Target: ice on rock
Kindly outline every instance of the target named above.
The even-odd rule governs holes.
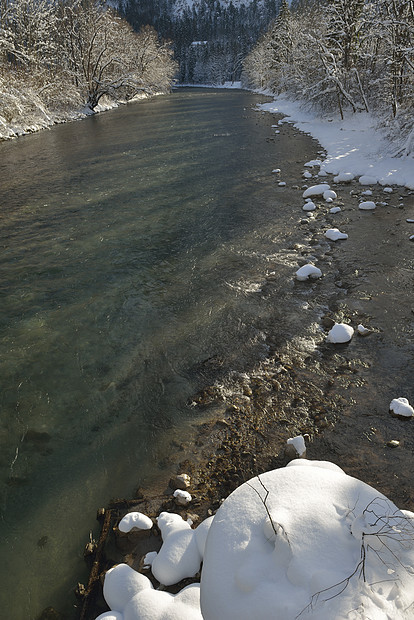
[[[330,210],[331,215],[332,214],[335,214],[341,212],[341,208],[338,206],[334,207],[333,206]]]
[[[286,186],[286,182],[281,181],[281,182],[278,183],[279,188],[280,187],[284,187]]]
[[[377,184],[377,178],[372,176],[367,175],[363,175],[359,177],[359,183],[362,185],[373,185]]]
[[[192,577],[199,571],[202,558],[197,545],[195,537],[195,532],[187,522],[183,520],[181,516],[173,513],[162,512],[157,519],[158,525],[162,535],[163,545],[152,563],[152,572],[156,579],[162,584],[167,586],[177,583],[183,579]]]
[[[127,533],[135,529],[140,530],[147,530],[153,528],[153,523],[151,519],[147,516],[139,512],[131,512],[124,516],[119,523],[118,527],[121,532]]]
[[[281,171],[281,169],[280,168],[276,168],[272,170],[272,173],[280,173]]]
[[[366,190],[361,193],[362,196],[372,196],[373,194],[374,193],[370,190]]]
[[[297,270],[295,275],[297,280],[301,281],[305,281],[309,279],[316,279],[321,278],[322,274],[321,270],[312,264],[308,264],[304,265]]]
[[[124,620],[123,614],[119,612],[113,611],[108,611],[110,612],[105,612],[97,617],[96,620]]]
[[[332,201],[336,199],[337,197],[337,195],[335,191],[329,189],[323,192],[323,197],[325,200],[326,201]]]
[[[312,211],[316,210],[317,207],[316,206],[312,201],[308,201],[310,202],[306,202],[304,206],[301,208],[305,211]]]
[[[324,177],[328,176],[328,174],[325,170],[321,170],[318,172],[318,176],[320,177]]]
[[[376,206],[375,202],[371,201],[364,201],[359,204],[359,209],[364,210],[372,210],[376,208]]]
[[[306,178],[312,178],[313,174],[308,171],[306,171],[303,173],[303,177]]]
[[[107,571],[104,582],[103,591],[104,597],[111,610],[122,612],[127,604],[137,593],[147,589],[152,589],[152,585],[149,579],[136,571],[126,564],[119,564]]]
[[[335,179],[333,179],[335,183],[348,183],[352,181],[355,177],[352,173],[348,172],[342,172],[333,178]]]
[[[343,240],[348,239],[348,235],[345,233],[340,232],[337,228],[332,228],[334,229],[328,229],[325,233],[325,237],[332,241]]]
[[[315,196],[322,196],[324,192],[330,190],[330,186],[327,184],[319,184],[310,187],[305,190],[303,194],[303,198],[305,198]]]
[[[336,323],[329,332],[327,337],[327,341],[334,344],[337,344],[349,342],[352,338],[354,333],[354,329],[350,325],[342,323]]]
[[[409,620],[413,598],[414,576],[406,567],[414,566],[414,524],[389,500],[375,489],[343,472],[330,463],[331,468],[301,459],[290,462],[290,466],[261,474],[236,489],[223,503],[216,514],[208,535],[201,581],[201,609],[204,620],[293,620],[304,617],[314,620],[369,620]],[[370,528],[365,543],[364,578],[359,578],[363,529]],[[378,544],[375,527],[378,523],[386,531],[385,544]]]
[[[414,414],[414,410],[407,399],[403,397],[401,397],[392,400],[389,408],[395,415],[403,417],[412,417]]]
[[[393,193],[393,189],[390,187],[384,187],[383,191],[386,193]]]

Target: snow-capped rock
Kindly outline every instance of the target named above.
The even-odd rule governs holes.
[[[414,416],[414,410],[407,399],[403,397],[392,399],[389,409],[395,416],[407,418]]]
[[[296,279],[300,281],[304,281],[310,279],[319,279],[322,275],[322,271],[314,265],[309,263],[299,268],[296,272]]]
[[[325,237],[332,241],[343,240],[348,239],[348,235],[345,233],[340,232],[338,228],[334,228],[332,229],[328,229],[325,233]]]
[[[305,198],[315,196],[322,196],[324,192],[330,190],[330,186],[327,184],[319,184],[310,187],[305,190],[303,194],[303,198]]]
[[[352,338],[354,333],[354,329],[350,325],[342,323],[336,323],[330,330],[327,337],[327,342],[334,343],[332,344],[337,344],[349,342]]]

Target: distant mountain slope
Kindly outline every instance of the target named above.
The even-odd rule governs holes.
[[[277,16],[281,0],[121,0],[119,10],[137,31],[146,24],[152,25],[162,37],[172,40],[176,57],[180,65],[178,80],[185,83],[220,83],[239,80],[242,68],[242,61],[272,20]]]

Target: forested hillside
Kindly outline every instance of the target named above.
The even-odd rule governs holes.
[[[334,112],[343,117],[346,110],[371,112],[380,119],[394,137],[398,137],[400,141],[399,153],[403,155],[414,152],[414,0],[331,0],[327,1],[303,0],[292,7],[284,0],[277,18],[247,57],[244,64],[246,82],[252,86],[305,101],[322,111]]]
[[[68,119],[84,106],[92,112],[105,97],[109,103],[130,99],[140,93],[150,94],[168,91],[176,71],[176,66],[170,46],[160,40],[155,30],[149,26],[134,32],[131,26],[103,1],[85,0],[0,0],[0,136],[6,137]]]
[[[162,37],[172,40],[175,54],[180,66],[178,78],[181,83],[223,83],[227,81],[239,80],[241,76],[243,59],[264,32],[278,13],[281,0],[248,0],[242,1],[198,0],[193,2],[184,0],[120,0],[119,11],[136,30],[147,24],[152,24]]]

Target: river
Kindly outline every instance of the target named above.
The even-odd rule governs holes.
[[[249,361],[266,355],[262,319],[274,310],[257,294],[271,257],[284,245],[292,223],[292,192],[279,186],[271,169],[282,167],[287,185],[301,177],[304,161],[316,155],[317,144],[309,137],[282,130],[275,140],[274,117],[253,110],[264,97],[241,91],[185,88],[168,95],[0,144],[1,236],[0,378],[1,388],[0,449],[1,532],[0,543],[0,606],[10,620],[34,619],[50,604],[70,618],[76,617],[74,586],[87,577],[82,553],[95,519],[96,509],[112,497],[129,496],[139,483],[148,485],[168,473],[168,456],[182,438],[191,434],[195,415],[187,400],[202,385],[198,365],[208,358],[226,358],[228,366],[241,371]]]

